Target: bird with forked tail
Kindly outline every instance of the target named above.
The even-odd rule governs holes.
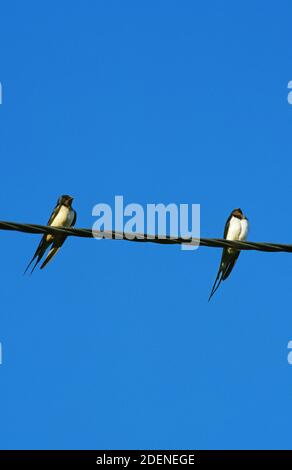
[[[72,227],[76,222],[77,216],[76,212],[72,207],[73,197],[66,195],[60,196],[47,224],[48,226],[57,227]],[[37,259],[31,271],[31,274],[43,257],[48,248],[51,246],[50,250],[40,268],[43,269],[48,264],[61,248],[67,237],[63,234],[58,235],[44,234],[34,255],[27,267],[24,273],[25,274],[35,259]]]
[[[237,208],[232,211],[226,223],[224,233],[224,239],[229,240],[238,241],[242,241],[246,240],[248,232],[248,220],[242,212],[241,209]],[[240,250],[233,249],[228,247],[223,249],[222,257],[219,268],[209,299],[210,300],[219,287],[222,281],[226,280],[230,274],[240,254]]]

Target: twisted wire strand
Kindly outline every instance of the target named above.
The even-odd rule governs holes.
[[[186,239],[178,237],[134,233],[130,233],[115,231],[100,231],[84,228],[78,228],[66,227],[60,228],[36,224],[32,224],[4,221],[0,221],[0,230],[17,231],[26,233],[41,234],[50,234],[54,235],[63,234],[67,236],[72,236],[86,238],[101,238],[119,240],[125,240],[135,242],[147,242],[161,244],[172,244],[213,247],[214,248],[223,248],[228,247],[243,250],[254,250],[266,252],[292,252],[292,244],[285,244],[261,242],[239,241],[231,241],[219,238],[192,238]]]

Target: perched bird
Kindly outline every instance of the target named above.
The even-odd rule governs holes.
[[[70,227],[75,225],[77,216],[76,211],[72,207],[73,196],[65,195],[60,196],[47,224],[48,226],[57,227]],[[43,269],[48,263],[57,253],[67,237],[63,234],[57,235],[48,234],[44,234],[34,255],[32,259],[28,265],[24,273],[25,274],[33,261],[37,258],[36,262],[32,269],[31,274],[37,265],[40,261],[51,244],[51,248],[40,269]]]
[[[246,240],[248,232],[248,220],[242,212],[241,209],[237,208],[232,211],[226,223],[224,233],[224,239],[229,240],[237,241],[242,241]],[[219,287],[222,281],[226,280],[230,274],[239,256],[240,251],[232,248],[224,248],[223,251],[218,273],[209,298],[209,301]]]

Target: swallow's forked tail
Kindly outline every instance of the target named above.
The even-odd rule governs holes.
[[[210,295],[208,301],[210,301],[210,300],[220,286],[221,282],[226,280],[230,274],[233,268],[240,253],[239,250],[235,257],[229,259],[222,264],[222,260],[220,266]]]
[[[218,272],[213,286],[212,289],[211,293],[209,297],[208,302],[210,301],[212,297],[215,293],[219,287],[223,279],[223,274],[224,274],[221,268],[222,267],[220,267]]]

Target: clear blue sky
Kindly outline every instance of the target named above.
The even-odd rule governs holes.
[[[292,106],[287,103],[287,84],[292,78],[292,2],[285,1],[278,5],[263,1],[181,2],[155,0],[147,2],[125,1],[1,2],[0,78],[3,88],[3,103],[0,107],[1,131],[1,219],[45,224],[59,194],[72,193],[80,227],[92,227],[92,206],[99,202],[112,203],[115,195],[123,195],[126,203],[201,203],[201,236],[221,236],[228,213],[235,207],[241,207],[250,220],[250,240],[292,242],[291,205]],[[221,250],[202,248],[195,252],[182,252],[179,248],[115,241],[68,239],[55,260],[45,269],[25,278],[22,274],[39,241],[39,236],[1,231],[1,295],[0,338],[3,348],[3,363],[0,367],[0,446],[5,449],[174,448],[291,448],[292,396],[292,368],[287,361],[287,345],[292,336],[291,294],[292,258],[289,254],[242,253],[233,272],[208,305],[207,299],[218,268]]]

